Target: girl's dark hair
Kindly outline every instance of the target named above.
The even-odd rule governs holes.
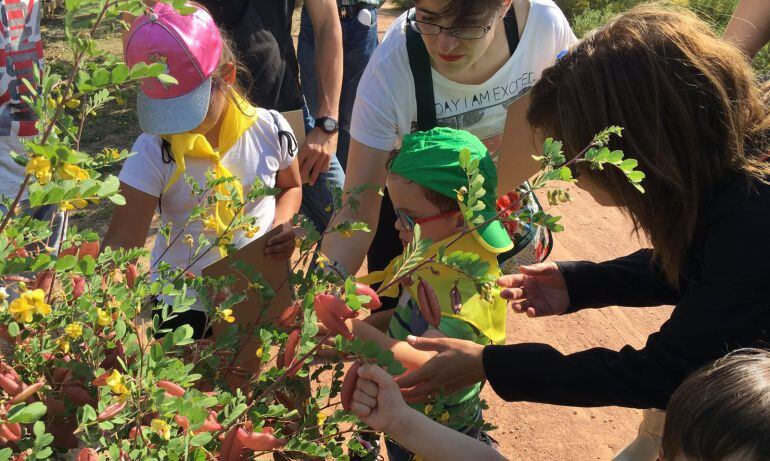
[[[503,0],[446,0],[443,8],[438,12],[441,17],[452,18],[454,23],[459,25],[474,23],[478,21],[487,21],[503,4]],[[415,5],[419,4],[421,0],[415,0]]]
[[[720,39],[692,13],[641,5],[616,18],[583,39],[542,76],[531,92],[531,103],[528,113],[528,121],[547,135],[563,141],[566,156],[573,157],[590,143],[595,134],[612,125],[624,127],[622,138],[614,137],[609,148],[623,150],[627,157],[636,159],[646,178],[643,183],[646,193],[640,194],[617,169],[609,168],[599,172],[581,169],[580,173],[587,174],[614,198],[632,218],[637,232],[644,231],[653,243],[655,253],[669,282],[676,286],[685,253],[705,212],[725,181],[736,174],[750,180],[767,181],[770,176],[770,162],[764,161],[767,144],[765,138],[770,122],[749,62],[735,47]]]
[[[685,380],[672,396],[667,409],[662,448],[665,460],[672,461],[681,457],[701,461],[719,461],[730,459],[745,461],[765,461],[770,455],[770,352],[757,349],[743,349],[736,351],[697,371]]]

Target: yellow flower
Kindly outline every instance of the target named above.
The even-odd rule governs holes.
[[[66,338],[62,337],[63,338],[60,338],[55,341],[58,348],[65,354],[69,353],[70,349],[70,343]]]
[[[76,339],[82,336],[83,330],[82,324],[79,322],[74,322],[66,326],[64,330],[67,335],[72,339]]]
[[[329,259],[325,256],[323,255],[319,255],[316,262],[318,266],[318,267],[323,269],[325,266],[325,265],[329,263]]]
[[[36,156],[31,158],[27,164],[26,169],[27,173],[35,176],[40,184],[47,184],[51,179],[52,174],[51,171],[51,164],[48,159],[40,156]]]
[[[204,228],[210,230],[214,232],[218,232],[218,227],[217,220],[215,216],[208,216],[203,220]]]
[[[164,420],[158,419],[153,419],[151,422],[151,428],[159,433],[163,439],[168,440],[170,439],[170,426]]]
[[[231,314],[233,313],[232,309],[225,309],[221,311],[222,319],[229,323],[233,323],[235,321],[235,317]]]
[[[97,325],[105,327],[111,325],[113,321],[112,317],[109,313],[104,310],[100,309],[97,309]]]
[[[345,238],[348,238],[352,236],[352,232],[349,230],[342,230],[340,231],[341,235]]]
[[[442,413],[438,420],[439,423],[446,424],[449,420],[449,413],[446,411]]]
[[[323,412],[319,412],[317,415],[317,425],[322,427],[325,421],[328,417],[328,414]]]
[[[245,231],[245,236],[250,239],[255,237],[254,236],[260,231],[260,226],[248,226],[244,229]]]
[[[432,408],[433,408],[431,404],[427,404],[424,408],[424,414],[428,415],[429,414],[432,412]]]
[[[63,179],[79,181],[91,178],[87,171],[86,171],[74,164],[65,163],[60,170],[60,174]]]
[[[78,99],[69,99],[65,104],[68,108],[72,109],[76,109],[80,107],[81,103],[82,102]]]
[[[113,369],[113,373],[107,378],[106,382],[108,386],[110,386],[112,392],[119,395],[125,395],[129,393],[129,391],[125,384],[125,380],[119,371]]]
[[[64,201],[60,203],[60,209],[64,210],[81,209],[86,207],[88,203],[87,201],[80,198],[76,198],[68,201]]]
[[[263,350],[261,346],[260,348],[258,348],[256,352],[256,356],[261,359],[261,358],[263,354]]]
[[[45,292],[41,289],[26,290],[16,299],[11,302],[9,310],[17,322],[26,323],[31,323],[35,312],[41,315],[45,316],[51,313],[51,306],[45,302]]]

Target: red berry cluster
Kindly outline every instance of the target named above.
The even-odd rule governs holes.
[[[513,237],[518,227],[518,223],[515,221],[509,220],[510,215],[517,212],[521,208],[522,204],[520,200],[520,194],[516,191],[511,191],[497,199],[497,211],[500,212],[506,210],[501,216],[501,220],[509,235],[509,236]]]

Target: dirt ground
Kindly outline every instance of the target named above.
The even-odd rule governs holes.
[[[487,385],[482,394],[491,408],[484,414],[487,420],[499,428],[491,434],[500,442],[502,452],[508,459],[527,461],[556,461],[609,460],[634,437],[641,418],[641,411],[615,407],[589,408],[564,407],[529,403],[508,403],[496,396]],[[510,314],[507,323],[507,343],[541,342],[550,344],[565,354],[596,347],[604,347],[616,350],[627,344],[642,348],[648,335],[656,331],[669,316],[672,308],[636,309],[612,307],[599,310],[584,311],[564,317],[536,319]],[[585,191],[572,187],[571,192],[574,202],[561,206],[551,213],[563,216],[564,233],[557,234],[551,260],[580,260],[601,261],[628,254],[643,246],[634,234],[631,222],[615,208],[599,206]],[[381,36],[400,12],[386,6],[379,12]]]

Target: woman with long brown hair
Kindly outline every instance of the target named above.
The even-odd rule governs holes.
[[[763,345],[770,340],[770,169],[767,136],[770,121],[748,61],[735,47],[720,39],[692,14],[646,6],[635,8],[580,41],[556,65],[546,71],[532,90],[528,119],[536,133],[562,140],[567,158],[573,157],[600,131],[613,124],[624,127],[623,136],[612,140],[610,148],[623,150],[646,174],[644,195],[635,190],[620,172],[581,170],[580,181],[593,185],[590,189],[612,200],[631,216],[637,230],[648,237],[653,247],[604,263],[580,262],[545,263],[522,268],[520,273],[499,280],[514,310],[532,317],[567,314],[582,309],[614,305],[638,307],[675,304],[671,317],[640,351],[628,346],[619,351],[597,348],[566,355],[546,344],[519,344],[484,347],[458,340],[417,338],[414,347],[441,352],[420,369],[398,380],[407,397],[422,398],[441,389],[447,392],[486,378],[504,400],[583,406],[614,405],[647,409],[665,409],[671,395],[689,373],[737,348]],[[618,459],[656,459],[655,439],[648,447],[634,446],[648,452]]]

